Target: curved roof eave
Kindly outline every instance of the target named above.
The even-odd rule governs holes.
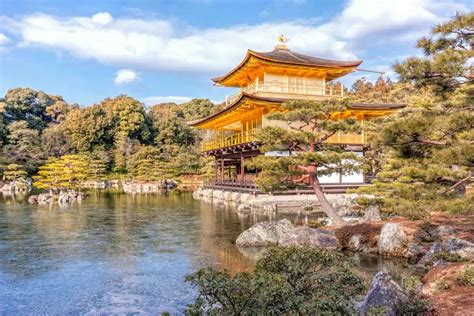
[[[234,73],[244,66],[252,56],[261,60],[266,61],[285,64],[292,65],[305,66],[314,67],[337,68],[353,68],[359,66],[363,61],[340,62],[341,64],[337,64],[333,65],[326,63],[308,62],[304,62],[288,61],[280,60],[266,56],[264,55],[269,53],[262,53],[253,51],[248,48],[245,58],[234,68],[224,75],[217,77],[211,79],[217,84],[221,82],[229,77]],[[327,60],[333,62],[339,62],[334,60]]]

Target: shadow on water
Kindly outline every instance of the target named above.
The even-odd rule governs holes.
[[[307,220],[307,214],[268,214],[239,217],[231,207],[219,208],[193,199],[190,193],[173,192],[168,194],[132,195],[128,194],[93,193],[81,203],[76,203],[66,207],[32,205],[0,195],[0,294],[0,314],[13,314],[156,313],[161,311],[180,312],[195,296],[195,291],[183,281],[186,275],[206,266],[212,266],[232,272],[251,270],[258,255],[250,250],[240,251],[233,243],[240,233],[258,221],[287,217],[297,223]],[[362,274],[369,278],[380,269],[403,270],[402,265],[377,258],[359,257],[359,268]]]

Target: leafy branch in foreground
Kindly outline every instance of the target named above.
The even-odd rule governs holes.
[[[347,263],[343,259],[342,255],[332,250],[295,247],[276,247],[270,249],[266,255],[258,261],[254,273],[238,273],[234,276],[209,268],[201,270],[188,276],[186,280],[199,289],[199,294],[194,303],[188,306],[186,315],[220,314],[227,315],[303,314],[349,314],[355,311],[351,300],[354,295],[360,294],[364,289],[363,280],[351,271]]]

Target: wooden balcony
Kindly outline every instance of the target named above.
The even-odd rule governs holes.
[[[309,85],[271,82],[269,83],[264,82],[260,83],[257,81],[243,88],[232,96],[226,97],[226,106],[234,102],[240,95],[243,92],[254,95],[271,98],[292,99],[319,100],[329,98],[344,98],[344,88],[342,84],[332,85],[327,85],[313,84]]]
[[[201,144],[201,149],[203,152],[231,146],[236,145],[252,142],[256,140],[255,136],[257,129],[253,129],[245,132],[233,134],[222,139],[218,139],[213,141],[203,142]]]
[[[255,134],[260,129],[254,129],[249,131],[241,133],[236,133],[225,138],[207,142],[201,142],[201,150],[204,152],[221,148],[223,148],[241,144],[249,143],[257,140]],[[362,145],[366,144],[367,140],[366,135],[364,134],[346,133],[348,134],[341,133],[337,133],[329,138],[326,143],[332,144],[357,145]]]

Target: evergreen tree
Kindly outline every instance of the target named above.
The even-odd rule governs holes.
[[[37,175],[32,178],[36,181],[32,184],[38,188],[49,190],[80,189],[82,183],[87,179],[89,172],[88,158],[85,155],[66,155],[59,158],[49,158],[46,164],[40,167]]]
[[[417,218],[429,216],[430,211],[453,210],[458,212],[473,211],[473,199],[464,197],[465,186],[471,181],[474,164],[474,92],[472,70],[469,62],[473,56],[474,13],[456,16],[453,20],[435,27],[430,37],[425,37],[418,41],[418,45],[425,53],[425,57],[411,57],[395,65],[395,69],[403,83],[413,84],[418,90],[417,95],[410,98],[407,109],[394,116],[388,117],[376,128],[380,131],[372,138],[371,145],[380,149],[380,170],[372,186],[360,189],[359,192],[374,194],[376,199],[359,199],[362,204],[378,203],[384,212],[399,214],[412,218]]]
[[[270,114],[269,119],[280,120],[289,124],[289,128],[277,127],[265,127],[258,136],[263,145],[261,151],[286,151],[290,154],[286,157],[257,156],[246,165],[251,168],[257,168],[262,170],[257,179],[257,184],[264,190],[269,191],[290,186],[296,181],[305,182],[310,185],[317,196],[323,210],[335,225],[344,224],[343,220],[328,201],[323,192],[319,180],[319,176],[332,174],[336,172],[348,175],[358,169],[357,158],[355,154],[344,150],[339,146],[334,146],[324,142],[338,132],[354,132],[359,131],[360,127],[355,119],[350,118],[335,120],[331,118],[332,113],[346,110],[348,101],[329,100],[325,101],[313,101],[296,100],[286,102],[282,105],[284,112]]]

